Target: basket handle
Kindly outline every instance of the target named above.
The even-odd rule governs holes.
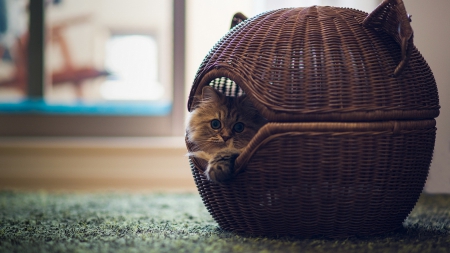
[[[236,13],[235,13],[232,19],[231,25],[230,28],[231,29],[240,23],[246,20],[248,18],[245,15],[240,12]]]
[[[392,36],[397,43],[401,46],[402,57],[400,62],[394,70],[394,77],[398,76],[406,66],[409,60],[413,46],[413,30],[410,24],[411,20],[411,16],[406,11],[404,4],[402,0],[384,0],[376,9],[365,18],[362,24],[364,27],[373,28],[376,30],[381,30]]]

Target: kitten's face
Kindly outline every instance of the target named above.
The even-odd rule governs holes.
[[[246,96],[234,97],[228,97],[222,94],[211,87],[205,86],[202,91],[201,100],[195,110],[191,112],[190,118],[187,129],[187,134],[189,141],[197,144],[201,150],[210,153],[214,153],[222,149],[227,147],[240,149],[244,148],[257,132],[266,122],[266,121],[253,106]]]

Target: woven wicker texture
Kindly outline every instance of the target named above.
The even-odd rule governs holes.
[[[268,12],[246,20],[240,14],[233,19],[234,28],[219,41],[201,64],[193,84],[187,108],[192,109],[193,96],[200,93],[203,86],[210,85],[229,96],[236,96],[245,92],[269,122],[262,128],[236,160],[234,180],[222,184],[212,183],[202,174],[208,162],[191,157],[192,172],[200,194],[208,210],[222,228],[238,232],[265,235],[327,236],[332,237],[379,234],[399,228],[415,204],[424,185],[433,153],[436,129],[434,118],[439,115],[439,102],[435,80],[429,67],[414,45],[409,17],[401,0],[386,0],[371,14],[351,9],[330,7],[318,7],[282,9]],[[186,142],[189,151],[199,150],[193,143]]]

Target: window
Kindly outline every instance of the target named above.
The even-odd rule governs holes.
[[[107,43],[106,49],[105,66],[113,74],[101,85],[100,90],[101,97],[106,100],[134,100],[153,101],[162,100],[164,93],[164,86],[158,81],[158,55],[157,57],[158,48],[155,37],[148,35],[131,34],[133,35],[115,35],[110,38]]]
[[[26,29],[19,35],[14,38],[16,44],[21,44],[21,48],[13,47],[2,54],[0,73],[0,123],[0,135],[13,136],[33,135],[40,136],[127,136],[183,135],[183,119],[179,119],[180,112],[174,112],[174,65],[173,60],[174,40],[173,29],[174,19],[180,17],[173,15],[175,5],[171,1],[161,0],[62,0],[56,1],[0,0],[6,7],[5,12],[13,21],[6,24],[16,23],[18,17],[9,9],[13,6],[19,10],[26,26],[29,18],[31,26],[30,32]],[[45,27],[46,36],[42,38],[43,45],[40,49],[38,43],[29,43],[28,39],[39,41],[39,30]],[[37,61],[39,57],[27,57],[27,46],[32,47],[30,53],[42,52],[42,62]],[[42,69],[41,77],[35,75],[28,81],[28,76],[33,76],[32,71],[39,72],[38,65],[45,65],[45,74]],[[13,50],[20,52],[10,60],[9,51]],[[9,85],[1,85],[2,81],[9,82]],[[178,110],[183,110],[182,106],[177,105]],[[180,71],[177,76],[184,75]],[[35,26],[40,24],[41,28]]]

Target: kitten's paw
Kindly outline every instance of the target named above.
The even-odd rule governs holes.
[[[210,160],[209,160],[207,169],[205,172],[205,174],[209,180],[217,182],[224,182],[228,180],[232,177],[234,170],[234,164],[236,159],[240,154],[237,152],[223,151],[218,153]]]

